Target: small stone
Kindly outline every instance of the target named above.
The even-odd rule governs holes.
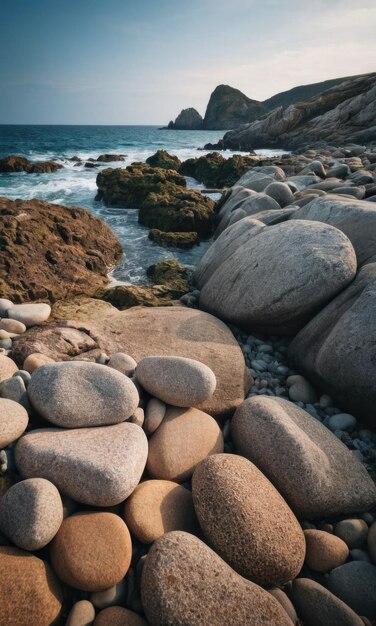
[[[320,402],[320,408],[325,409],[333,406],[333,399],[328,394],[324,394],[320,396],[319,404]]]
[[[15,401],[8,399],[0,398],[0,448],[3,448],[18,439],[23,433],[27,427],[29,418],[26,410]]]
[[[343,413],[339,413],[330,417],[328,423],[330,429],[334,432],[337,430],[348,431],[350,432],[354,430],[357,422],[355,417],[349,414]]]
[[[126,376],[115,370],[99,364],[81,361],[72,361],[49,364],[41,366],[34,371],[28,389],[28,395],[31,403],[41,416],[57,426],[72,428],[109,425],[125,421],[133,414],[138,405],[139,399],[137,390],[131,381]]]
[[[149,451],[147,463],[147,470],[153,478],[183,482],[191,477],[197,464],[209,455],[223,451],[224,442],[221,430],[217,422],[209,415],[195,408],[186,409],[177,407],[169,407],[160,426],[149,439]]]
[[[327,572],[345,563],[349,555],[349,549],[345,542],[340,538],[326,532],[319,530],[305,530],[304,533],[306,541],[306,556],[305,560],[309,568],[317,572]]]
[[[7,351],[10,351],[12,348],[13,343],[11,338],[6,338],[8,339],[4,339],[0,340],[0,348],[1,348]]]
[[[22,322],[27,328],[44,322],[49,318],[51,311],[50,305],[43,303],[34,303],[30,304],[25,304],[13,305],[13,307],[9,308],[7,312],[9,318]]]
[[[273,587],[267,590],[278,602],[279,602],[286,612],[294,625],[298,624],[298,618],[294,607],[292,603],[285,592],[281,588],[277,587]]]
[[[371,556],[372,561],[376,566],[376,523],[375,521],[369,529],[367,537],[367,543],[369,552]]]
[[[198,524],[193,505],[191,492],[182,486],[170,481],[162,480],[149,480],[139,484],[125,503],[124,512],[124,518],[132,534],[142,543],[151,543],[167,532],[175,530],[181,530],[193,533],[198,533]]]
[[[0,382],[7,379],[12,377],[15,372],[19,370],[16,364],[13,360],[6,356],[2,355],[0,355]]]
[[[51,541],[58,531],[63,520],[63,508],[61,499],[58,491],[52,483],[42,478],[33,478],[16,483],[8,490],[0,501],[0,530],[7,537],[19,548],[32,551],[41,549]]]
[[[52,358],[40,353],[31,353],[25,360],[23,364],[23,369],[31,374],[34,370],[43,365],[56,362]]]
[[[119,604],[125,603],[126,593],[126,580],[124,579],[118,583],[107,590],[95,592],[90,595],[90,600],[96,609],[102,609]]]
[[[334,530],[334,534],[342,539],[347,544],[350,549],[359,548],[363,546],[367,538],[368,530],[368,525],[363,519],[346,519],[335,524]]]
[[[376,568],[374,565],[360,561],[352,561],[332,570],[328,576],[327,581],[328,589],[349,606],[359,615],[363,615],[371,619],[375,618],[376,612]]]
[[[0,317],[6,317],[7,311],[14,306],[12,302],[9,300],[4,298],[0,298]]]
[[[350,556],[352,560],[357,561],[362,561],[366,562],[371,563],[371,559],[369,555],[365,550],[358,549],[354,549],[350,551]]]
[[[29,413],[31,409],[30,404],[28,399],[26,387],[24,381],[21,377],[12,375],[14,376],[6,380],[0,381],[0,397],[2,398],[11,400],[22,405]]]
[[[96,359],[96,363],[100,364],[105,365],[107,364],[110,358],[106,353],[101,353]]]
[[[1,319],[0,322],[0,329],[16,335],[24,333],[26,331],[26,327],[23,323],[13,319]]]
[[[31,377],[30,373],[25,370],[19,370],[19,371],[14,373],[13,376],[13,377],[17,377],[17,376],[21,378],[25,384],[25,386],[26,388],[31,379]]]
[[[199,405],[212,397],[216,388],[216,378],[213,372],[209,367],[198,361],[181,357],[150,356],[141,360],[137,366],[136,377],[147,392],[168,404],[180,407],[193,407]]]
[[[151,435],[160,425],[165,416],[167,408],[166,404],[157,398],[151,398],[146,406],[145,412],[145,416],[144,429],[147,435]]]
[[[51,544],[51,562],[54,569],[61,580],[72,587],[86,591],[103,591],[108,589],[124,578],[130,566],[132,550],[131,540],[128,529],[123,521],[119,516],[106,512],[82,512],[65,519]]]
[[[298,375],[294,375],[287,378],[286,385],[289,389],[289,398],[294,402],[302,402],[305,404],[311,404],[317,402],[317,396],[315,391],[313,387],[303,376]]]
[[[121,606],[112,606],[99,612],[94,622],[94,626],[148,626],[148,624],[140,615]]]
[[[144,411],[141,407],[137,407],[134,412],[132,416],[127,420],[131,423],[135,424],[142,428],[142,427],[144,423]]]
[[[114,368],[122,373],[127,376],[133,376],[137,365],[136,361],[130,356],[124,353],[119,352],[112,354],[107,364],[107,366]]]
[[[92,603],[87,600],[80,600],[74,604],[68,616],[65,626],[90,626],[94,623],[95,617],[95,609]]]

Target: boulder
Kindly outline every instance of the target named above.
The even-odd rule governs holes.
[[[182,130],[201,130],[203,125],[203,120],[202,116],[198,113],[196,109],[191,107],[182,110],[175,120],[175,122],[170,122],[168,126],[169,129]]]
[[[122,248],[112,231],[104,222],[85,210],[74,206],[67,207],[36,200],[10,200],[6,198],[0,198],[0,226],[2,234],[2,244],[0,252],[0,291],[3,296],[17,303],[33,300],[46,300],[51,302],[78,294],[92,295],[108,283],[108,271],[122,256]]]
[[[289,205],[294,202],[295,198],[288,184],[278,181],[269,184],[263,192],[272,198],[274,198],[281,208]]]
[[[60,491],[79,502],[96,506],[112,506],[125,500],[132,492],[139,482],[145,466],[147,455],[147,440],[143,431],[139,426],[129,423],[122,423],[117,425],[83,429],[42,429],[30,432],[22,437],[16,445],[15,456],[16,465],[23,478],[40,477],[45,478],[55,484]]]
[[[308,413],[291,402],[280,398],[263,397],[250,397],[237,410],[233,418],[231,426],[232,438],[238,453],[247,457],[267,476],[286,500],[298,517],[311,519],[341,515],[358,511],[366,511],[376,503],[376,487],[363,465],[358,460],[334,434]]]
[[[67,319],[80,319],[91,323],[76,322],[55,322],[42,327],[33,328],[13,342],[13,355],[21,365],[29,354],[40,352],[58,361],[74,359],[94,360],[102,352],[109,354],[123,350],[138,362],[143,358],[155,354],[170,356],[180,356],[197,360],[208,366],[215,374],[217,381],[217,388],[212,398],[201,405],[200,409],[218,417],[224,418],[232,414],[237,405],[241,403],[249,386],[249,377],[239,345],[230,330],[219,320],[203,312],[185,307],[157,308],[136,308],[120,312],[109,304],[98,301],[67,308]],[[14,370],[7,377],[18,369],[12,361]],[[2,360],[7,357],[0,357],[0,373]],[[149,339],[145,343],[145,335]]]
[[[4,381],[10,378],[17,372],[18,372],[18,368],[15,362],[10,358],[0,353],[0,382]]]
[[[304,621],[304,626],[364,626],[364,622],[350,607],[320,584],[311,579],[303,578],[298,578],[292,582],[291,597],[292,601],[299,615]]]
[[[164,232],[156,228],[152,228],[149,232],[148,238],[161,246],[166,247],[176,247],[185,249],[190,248],[194,246],[199,244],[199,237],[197,232]]]
[[[295,220],[262,229],[251,237],[251,245],[245,243],[224,260],[201,289],[199,304],[201,308],[247,331],[270,332],[274,334],[294,334],[306,324],[308,320],[352,280],[356,272],[356,257],[351,243],[342,232],[331,226],[313,222]]]
[[[27,412],[24,407],[15,401],[3,398],[0,398],[0,450],[18,439],[23,433],[25,431],[29,421]]]
[[[48,173],[53,173],[64,167],[62,164],[51,161],[41,162],[33,162],[24,157],[13,155],[0,159],[0,173],[4,173],[23,172],[35,174]]]
[[[192,493],[195,510],[201,527],[210,544],[221,557],[241,575],[261,585],[281,585],[296,577],[302,568],[305,555],[305,541],[303,532],[297,520],[282,497],[257,467],[241,456],[226,454],[217,454],[206,459],[196,467],[192,480]]]
[[[110,162],[121,161],[125,161],[124,155],[120,154],[113,154],[105,153],[107,154],[102,154],[96,158],[97,162],[103,162],[105,163]]]
[[[353,282],[310,321],[296,336],[289,347],[289,358],[296,369],[304,374],[313,382],[333,398],[337,406],[342,407],[347,412],[367,420],[371,425],[375,423],[376,383],[376,345],[369,339],[376,334],[376,263],[370,263],[362,268]]]
[[[366,562],[358,561],[352,561],[336,568],[331,571],[327,579],[327,586],[330,591],[339,598],[358,614],[375,620],[376,615],[376,566]]]
[[[146,163],[152,167],[156,167],[164,169],[174,170],[178,171],[181,165],[181,161],[177,156],[171,155],[165,150],[158,150],[156,153],[146,159]]]
[[[169,624],[176,626],[201,626],[205,624],[212,626],[264,626],[268,625],[291,626],[292,622],[277,600],[257,585],[243,578],[231,569],[221,558],[199,539],[190,534],[180,531],[175,531],[164,535],[155,542],[149,552],[143,568],[141,583],[141,591],[142,603],[148,622],[154,626],[162,626]]]

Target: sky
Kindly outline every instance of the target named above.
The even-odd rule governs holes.
[[[239,89],[251,98],[262,100],[292,87],[337,77],[376,71],[376,0],[222,0],[2,0],[0,16],[0,124],[166,124],[184,108],[194,106],[203,116],[211,92],[219,84],[228,84]]]

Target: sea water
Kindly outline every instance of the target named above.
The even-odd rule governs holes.
[[[125,283],[141,284],[148,282],[146,271],[150,265],[164,259],[175,258],[190,267],[195,266],[210,244],[210,239],[188,250],[161,247],[148,239],[148,229],[138,223],[138,211],[131,208],[108,208],[101,202],[95,201],[97,173],[104,167],[124,167],[135,161],[144,161],[159,149],[163,149],[183,160],[204,155],[206,151],[197,150],[207,143],[216,143],[223,135],[224,131],[186,131],[162,130],[154,126],[66,126],[0,125],[0,158],[12,154],[26,157],[33,161],[52,160],[63,164],[64,168],[52,174],[28,174],[24,173],[0,174],[0,195],[13,199],[30,199],[34,198],[68,206],[77,205],[104,219],[115,233],[122,245],[124,254],[119,264],[111,273],[112,284]],[[90,169],[83,167],[88,158],[95,158],[104,153],[124,154],[125,162],[115,162]],[[204,187],[192,179],[187,179],[188,186],[198,188]],[[273,155],[282,151],[257,150],[258,154]],[[77,156],[84,162],[77,167],[69,158]],[[223,156],[232,156],[232,151],[224,151]]]

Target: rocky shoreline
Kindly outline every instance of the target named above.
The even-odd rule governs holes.
[[[214,153],[183,164],[166,153],[157,153],[149,163],[99,172],[98,191],[105,201],[136,208],[148,215],[148,225],[164,234],[214,235],[214,241],[192,274],[175,262],[158,263],[149,270],[155,286],[106,288],[105,273],[120,255],[116,239],[105,225],[81,209],[0,199],[0,215],[8,230],[0,255],[3,268],[0,307],[0,561],[2,567],[0,624],[134,625],[237,625],[368,626],[376,623],[376,444],[375,401],[376,153],[371,147],[347,145],[269,159],[254,156],[225,159]],[[8,259],[32,253],[37,241],[40,270],[35,276],[14,274]],[[226,188],[217,205],[198,192],[186,191],[184,175],[193,175],[206,184]],[[25,224],[36,222],[38,210],[47,230],[42,238],[36,226],[27,239]],[[82,281],[72,278],[82,266]],[[51,252],[42,258],[43,241]],[[58,273],[67,268],[63,283]]]

